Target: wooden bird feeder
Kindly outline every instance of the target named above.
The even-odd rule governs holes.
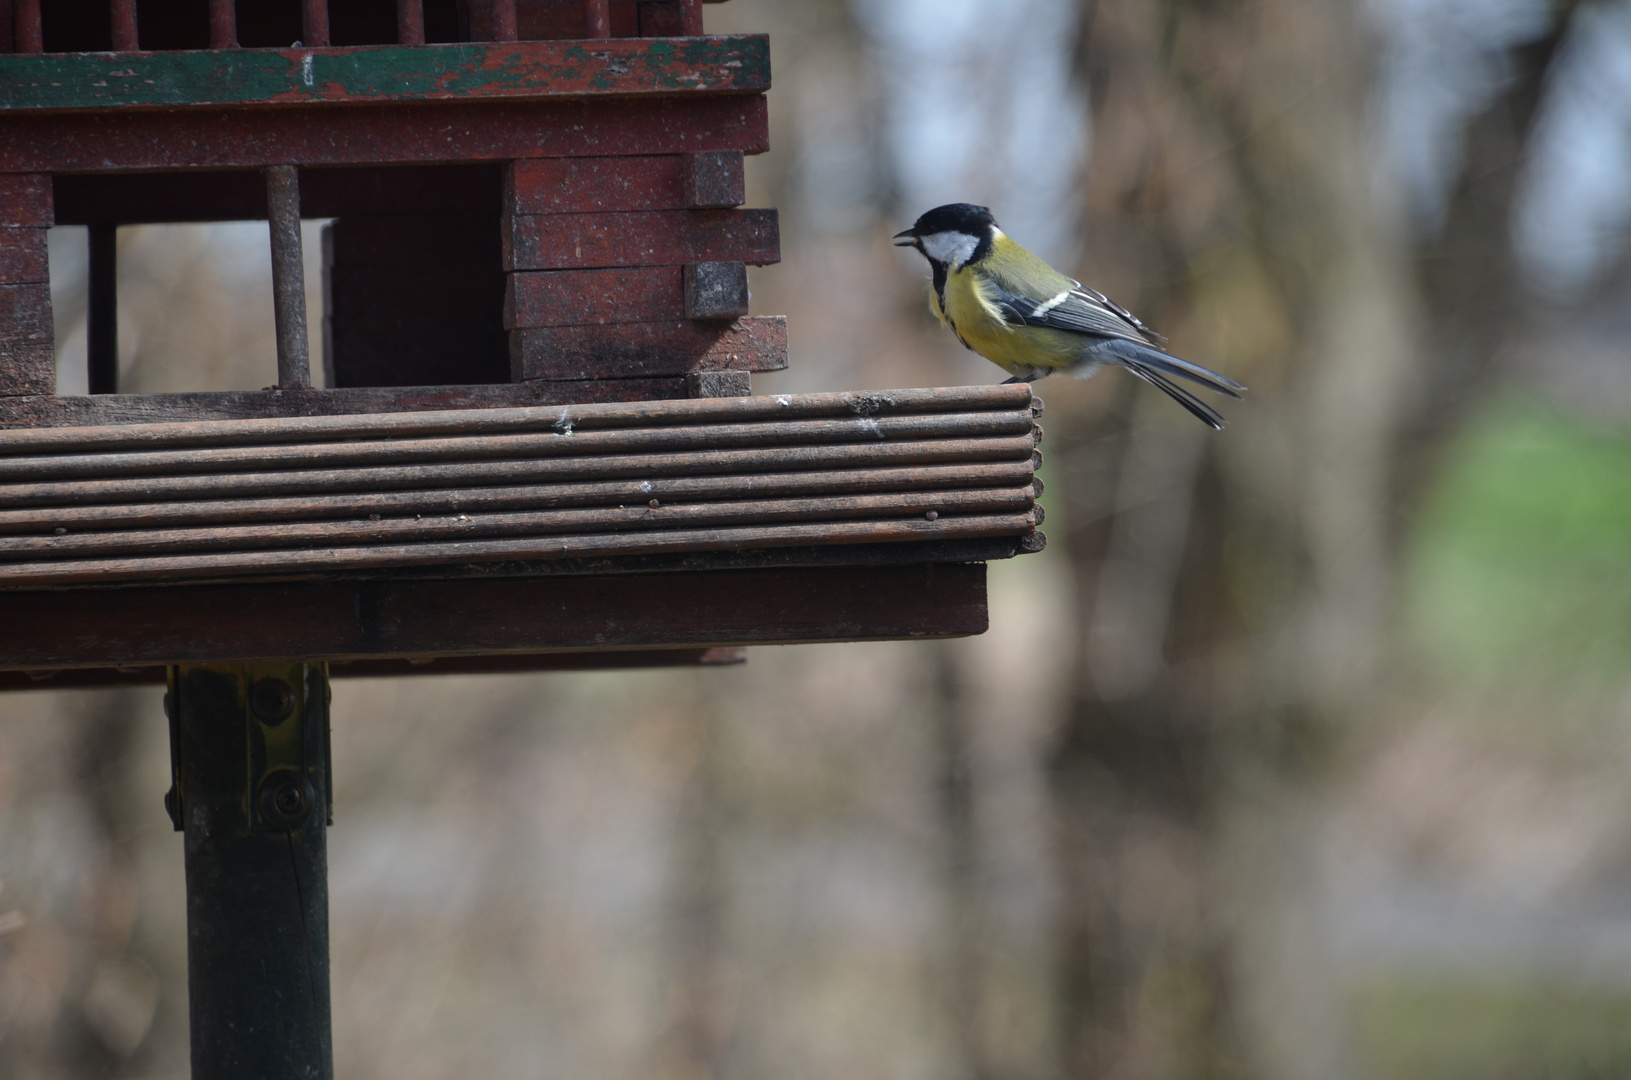
[[[23,688],[167,682],[174,776],[167,806],[186,839],[194,1076],[330,1076],[326,880],[328,677],[733,662],[746,644],[963,636],[986,629],[984,562],[1040,549],[1037,402],[1027,385],[750,397],[750,374],[787,366],[786,320],[748,313],[746,266],[779,261],[776,211],[744,209],[743,156],[767,150],[768,39],[704,35],[700,0],[334,0],[0,0],[0,687]],[[123,224],[268,219],[279,354],[274,386],[244,393],[119,394],[114,231]],[[51,224],[89,225],[89,396],[58,396],[45,238]],[[312,388],[299,220],[323,217],[322,389]]]

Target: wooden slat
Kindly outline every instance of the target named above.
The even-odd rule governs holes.
[[[632,39],[609,40],[587,52],[581,45],[547,41],[321,48],[154,52],[133,54],[75,53],[0,56],[0,114],[74,110],[224,106],[263,108],[315,102],[352,104],[483,99],[521,100],[566,97],[765,92],[770,86],[768,38],[755,35],[690,39],[682,50],[670,44]]]
[[[245,171],[177,173],[99,174],[64,175],[53,178],[58,224],[124,224],[265,219],[267,215],[265,184],[259,173]],[[496,217],[499,212],[499,165],[479,164],[448,166],[404,166],[381,168],[301,168],[301,211],[304,218],[349,217],[407,214],[488,214]]]
[[[772,264],[780,261],[778,220],[776,210],[704,210],[587,214],[518,215],[506,219],[502,232],[504,269],[511,271],[670,265],[710,261],[739,261],[754,265]]]
[[[557,158],[515,161],[506,171],[503,196],[507,214],[593,213],[674,209],[684,209],[683,155]]]
[[[0,284],[46,284],[50,281],[46,229],[42,227],[26,227],[0,226]]]
[[[1029,389],[1023,386],[680,402],[463,413],[0,433],[0,587],[13,589],[391,572],[407,568],[602,558],[624,559],[720,552],[1029,537],[1042,519],[1033,477],[1038,438]]]
[[[461,432],[436,437],[374,438],[204,446],[180,445],[127,450],[54,453],[26,452],[0,456],[0,505],[19,505],[34,496],[21,485],[63,482],[86,478],[102,482],[124,477],[166,477],[408,465],[421,466],[470,461],[597,458],[609,455],[663,455],[742,448],[763,452],[772,448],[967,439],[1037,438],[1037,427],[1026,410],[1013,410],[940,414],[770,418],[752,422],[636,425],[597,428],[557,422],[544,429],[495,433]]]
[[[0,120],[0,172],[52,173],[189,168],[256,168],[296,161],[303,166],[380,165],[477,161],[505,161],[528,157],[676,154],[691,151],[738,150],[752,154],[769,149],[765,99],[759,95],[732,94],[681,100],[659,98],[531,103],[497,101],[484,104],[403,103],[390,107],[318,108],[294,105],[254,113],[201,109],[112,114],[103,112],[8,116]]]
[[[654,497],[662,504],[699,500],[717,502],[758,498],[867,493],[907,490],[948,491],[977,488],[1037,488],[1030,459],[920,464],[910,467],[853,467],[801,472],[686,475],[683,460],[671,462],[675,475],[633,479],[619,478],[566,483],[388,490],[354,490],[343,494],[173,500],[162,502],[40,505],[17,509],[0,509],[0,535],[53,536],[59,527],[69,534],[139,528],[154,529],[286,521],[365,520],[572,507],[644,505]]]
[[[55,355],[53,341],[52,310],[49,285],[44,283],[0,284],[0,397],[53,393],[55,388]],[[26,230],[40,234],[45,230]]]
[[[788,360],[785,316],[760,316],[739,319],[729,323],[684,320],[514,330],[511,334],[511,373],[514,380],[642,377],[713,370],[772,371],[786,369]]]
[[[48,227],[55,223],[53,208],[52,179],[49,175],[21,173],[0,173],[0,224],[15,226]]]
[[[68,427],[40,425],[0,432],[0,454],[55,453],[166,447],[268,445],[308,441],[571,430],[580,431],[674,424],[730,423],[810,417],[870,417],[1024,410],[1034,417],[1042,415],[1042,402],[1025,383],[767,396],[738,401],[627,400],[618,404],[568,404],[553,413],[526,406],[553,404],[549,385],[427,388],[421,391],[271,393],[299,406],[270,418],[221,418],[214,423],[119,421],[93,421],[97,426]],[[259,396],[236,394],[150,395],[149,400],[179,398],[178,407],[202,411],[206,400]],[[369,407],[325,408],[320,404],[326,399],[375,398]],[[110,404],[99,399],[63,398],[83,406]]]
[[[683,272],[681,266],[667,266],[569,271],[523,272],[507,275],[504,305],[504,324],[507,329],[551,327],[681,319],[685,316]]]
[[[720,208],[737,206],[745,202],[745,178],[743,156],[738,150],[687,154],[684,163],[683,181],[684,203],[688,208]]]
[[[935,521],[905,519],[708,527],[685,530],[639,532],[617,531],[559,536],[536,534],[510,538],[215,553],[71,559],[28,562],[0,562],[0,584],[21,589],[224,580],[331,577],[349,572],[373,573],[419,567],[516,563],[565,558],[627,557],[644,555],[940,540],[1016,535],[1032,532],[1039,521],[1033,512],[945,517]]]
[[[388,492],[605,481],[635,478],[655,484],[676,477],[777,475],[793,471],[877,468],[887,469],[954,463],[962,466],[1022,462],[1034,468],[1041,460],[1032,435],[1006,438],[932,439],[884,443],[872,446],[827,445],[623,455],[613,454],[560,458],[424,463],[409,465],[61,481],[9,485],[5,490],[8,507],[28,509],[184,500],[257,499],[271,497],[319,498],[336,493],[377,495]]]
[[[12,402],[29,395],[52,395],[55,390],[55,351],[51,342],[30,341],[12,342],[0,340],[0,413],[10,408]]]
[[[400,547],[508,539],[527,540],[543,536],[581,538],[601,535],[666,534],[676,530],[742,530],[752,526],[916,519],[933,512],[936,520],[981,515],[1031,515],[1034,500],[1028,479],[1024,486],[939,490],[922,488],[910,481],[906,492],[813,495],[795,498],[739,498],[728,501],[667,501],[634,497],[624,506],[557,507],[506,511],[446,512],[408,517],[186,525],[172,528],[151,528],[142,520],[133,528],[0,536],[0,567],[43,566],[90,559],[133,560],[137,557],[213,553],[280,552],[284,549],[380,550]]]
[[[515,577],[469,580],[403,580],[163,587],[53,592],[0,591],[0,667],[25,671],[79,666],[152,665],[232,659],[436,657],[595,649],[714,646],[950,636],[982,633],[987,625],[983,564],[872,567],[825,567],[568,577]]]
[[[510,674],[688,667],[729,667],[747,662],[747,649],[739,647],[723,647],[507,654],[489,656],[401,657],[330,661],[330,679],[393,678],[424,676]],[[27,671],[0,671],[0,692],[155,686],[166,685],[167,666],[140,666],[67,668]]]
[[[525,406],[660,400],[686,397],[684,378],[643,379],[415,387],[366,387],[294,391],[270,390],[133,395],[51,396],[54,388],[54,359],[50,346],[44,346],[40,370],[51,374],[49,382],[35,382],[36,388],[9,397],[0,389],[0,430],[57,429],[87,425],[118,425],[353,416],[368,414],[407,414],[444,410],[498,410]],[[7,385],[6,349],[0,345],[0,388]]]

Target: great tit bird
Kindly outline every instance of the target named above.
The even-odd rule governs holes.
[[[1031,382],[1059,370],[1085,378],[1104,364],[1120,366],[1164,392],[1213,429],[1222,429],[1224,420],[1212,407],[1172,380],[1183,379],[1238,399],[1245,388],[1232,380],[1153,347],[1162,341],[1131,313],[1102,294],[1062,274],[1002,232],[987,207],[957,202],[932,209],[894,238],[896,246],[916,247],[929,261],[933,277],[931,310],[967,347],[1011,373],[1010,382]]]

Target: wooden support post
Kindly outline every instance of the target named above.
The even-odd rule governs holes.
[[[44,51],[40,4],[42,0],[15,0],[14,15],[14,36],[16,52],[26,54],[38,54]]]
[[[702,0],[679,0],[681,20],[681,35],[686,36],[700,36],[704,34]]]
[[[303,44],[309,47],[326,47],[330,46],[329,15],[327,0],[302,0],[302,10]]]
[[[328,676],[323,663],[189,665],[171,668],[165,704],[170,723],[173,786],[164,801],[177,828],[185,834],[191,1057],[193,1080],[280,1080],[294,1076],[328,1080],[333,1076],[328,949],[326,829],[331,813],[328,724]]]
[[[585,37],[591,39],[606,39],[610,37],[610,20],[608,0],[584,0]]]
[[[110,5],[111,27],[113,49],[117,52],[132,52],[139,51],[139,42],[136,0],[111,0]]]
[[[117,226],[109,223],[89,226],[87,329],[88,391],[92,394],[112,394],[117,392],[118,364],[117,299],[116,279],[117,275]]]
[[[310,386],[309,353],[301,234],[298,170],[292,166],[274,166],[266,170],[270,237],[272,252],[279,388],[290,389]]]
[[[235,0],[209,0],[210,44],[211,49],[234,49],[238,47]]]
[[[425,36],[423,12],[423,0],[397,0],[398,42],[404,45],[417,45],[425,43]]]
[[[518,39],[518,28],[516,8],[516,0],[492,0],[491,12],[493,40],[502,41],[514,41]]]
[[[53,394],[55,390],[55,363],[47,249],[47,228],[54,222],[52,177],[41,174],[0,174],[0,397]]]

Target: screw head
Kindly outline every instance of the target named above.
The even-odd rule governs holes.
[[[264,724],[275,726],[290,716],[294,710],[295,700],[294,690],[286,681],[276,678],[263,678],[255,681],[251,689],[251,709]]]
[[[268,775],[262,782],[258,796],[258,805],[262,819],[268,824],[289,828],[297,827],[308,815],[315,800],[315,794],[308,779],[302,774],[289,770],[281,770]]]

